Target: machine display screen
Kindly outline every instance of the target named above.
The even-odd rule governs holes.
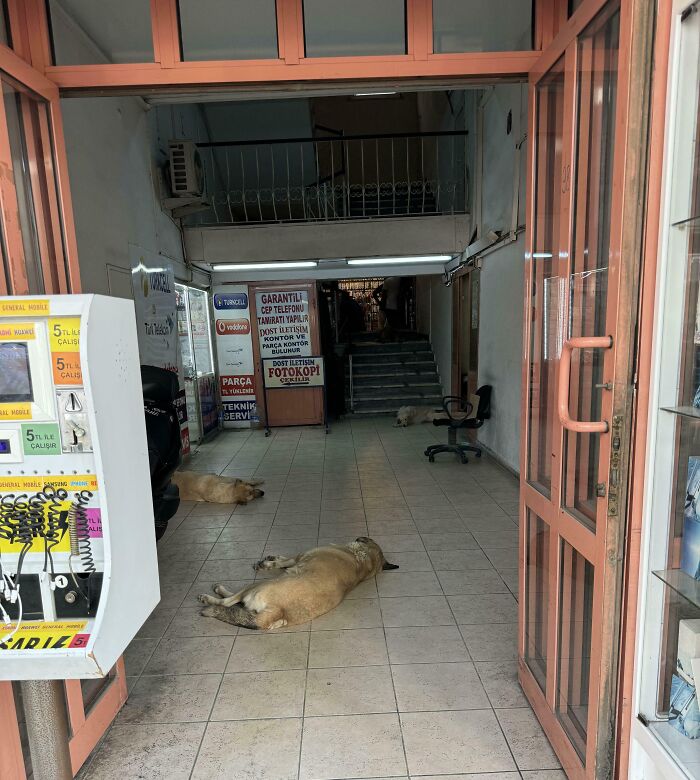
[[[28,349],[26,343],[16,342],[0,342],[0,403],[33,402],[32,382],[29,362]]]
[[[9,439],[0,439],[0,454],[11,454],[11,445]]]

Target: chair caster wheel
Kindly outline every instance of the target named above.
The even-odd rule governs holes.
[[[480,451],[476,453],[476,457],[479,458],[481,458],[482,452]]]
[[[429,450],[426,449],[424,452],[425,457],[426,456],[430,456],[430,454]]]
[[[467,458],[464,456],[462,456],[461,459],[462,464],[468,464],[468,458]]]
[[[429,458],[429,462],[433,463],[435,460],[435,459],[434,455],[429,455],[428,458]]]

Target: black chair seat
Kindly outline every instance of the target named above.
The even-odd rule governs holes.
[[[474,452],[477,457],[481,457],[482,451],[481,447],[469,444],[457,442],[457,432],[461,429],[477,429],[481,427],[486,419],[490,418],[490,402],[492,390],[491,385],[484,385],[476,391],[479,401],[475,416],[470,416],[473,410],[473,405],[468,402],[463,402],[461,398],[454,396],[444,396],[443,401],[443,409],[447,417],[433,420],[435,426],[448,428],[448,444],[430,445],[424,453],[433,463],[436,454],[444,452],[456,453],[464,464],[468,463],[467,452]],[[460,406],[459,416],[455,416],[449,407],[456,404]]]

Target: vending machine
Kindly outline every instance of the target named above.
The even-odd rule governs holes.
[[[46,680],[105,677],[160,599],[149,467],[134,309],[132,301],[89,295],[0,298],[0,680]]]

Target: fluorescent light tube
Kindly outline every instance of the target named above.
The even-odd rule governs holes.
[[[353,97],[365,97],[386,96],[392,96],[398,93],[395,91],[380,91],[378,92],[369,92],[355,93]]]
[[[347,260],[348,265],[376,265],[399,264],[426,263],[448,262],[453,259],[451,255],[428,255],[424,256],[395,257],[387,258],[359,258]]]
[[[212,271],[238,271],[261,270],[281,270],[305,268],[314,268],[318,266],[316,261],[282,261],[278,262],[239,263],[213,264]]]

